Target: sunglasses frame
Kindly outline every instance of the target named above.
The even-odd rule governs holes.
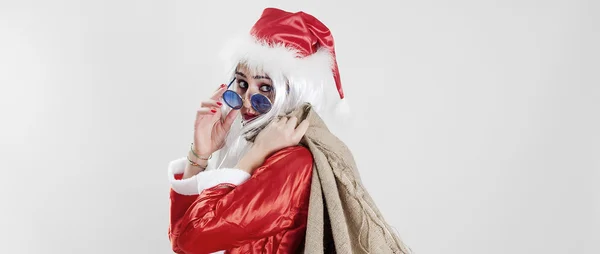
[[[236,92],[232,90],[228,90],[236,79],[235,76],[231,81],[227,87],[227,90],[223,93],[222,98],[225,103],[226,104],[233,109],[239,110],[238,109],[242,108],[244,99]],[[264,95],[257,93],[258,94],[253,94],[250,99],[252,107],[255,110],[259,113],[262,114],[269,112],[272,106],[272,103],[269,98]],[[271,106],[266,112],[261,112],[255,105],[256,100],[253,98],[258,98],[254,96],[258,96],[263,98],[267,100]],[[239,107],[234,107],[225,99],[226,93],[232,93],[236,95],[238,99],[242,102]]]

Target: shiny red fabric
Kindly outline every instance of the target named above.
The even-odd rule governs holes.
[[[171,189],[170,194],[171,203],[169,235],[173,251],[177,253],[194,254],[209,253],[224,250],[228,253],[295,253],[303,246],[306,228],[313,160],[311,153],[307,148],[300,146],[285,148],[269,157],[262,166],[255,170],[251,178],[241,185],[221,184],[203,191],[199,195],[187,196],[179,194]]]
[[[259,19],[251,29],[250,33],[255,37],[266,42],[273,44],[283,43],[285,46],[294,48],[300,53],[302,57],[306,57],[315,53],[321,48],[325,48],[331,53],[333,62],[332,70],[337,89],[341,99],[345,98],[341,83],[340,75],[335,53],[334,40],[331,32],[327,26],[313,16],[309,14],[302,12],[291,13],[277,8],[266,8]]]

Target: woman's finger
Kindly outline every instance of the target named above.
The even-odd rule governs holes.
[[[226,85],[224,84],[222,84],[219,88],[210,98],[211,99],[216,101],[220,99],[223,94],[227,89]]]
[[[276,117],[278,116],[274,117],[270,123],[270,125],[278,125],[278,124],[281,119],[281,117]]]
[[[223,125],[226,130],[229,130],[235,119],[239,111],[237,110],[231,110],[227,115],[223,123]]]
[[[306,119],[302,121],[295,130],[295,131],[293,135],[293,139],[295,142],[299,142],[303,136],[304,136],[308,129],[309,125],[308,119],[307,121]]]
[[[226,84],[223,84],[219,85],[217,89],[216,88],[215,93],[219,90],[224,87],[228,87],[227,86]]]
[[[197,110],[197,116],[208,115],[212,115],[216,113],[218,111],[215,109],[205,108],[201,108]]]
[[[298,120],[295,116],[291,116],[293,117],[290,117],[286,124],[286,128],[290,130],[294,130],[296,128],[297,120]]]
[[[218,108],[222,106],[222,103],[218,101],[211,99],[204,101],[201,102],[201,107]]]
[[[288,120],[288,117],[286,116],[282,116],[284,117],[281,117],[277,123],[280,126],[285,126]]]

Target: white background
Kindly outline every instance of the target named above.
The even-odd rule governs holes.
[[[190,140],[195,109],[224,79],[216,73],[218,50],[232,32],[247,31],[267,5],[314,14],[332,29],[337,45],[338,60],[346,94],[353,111],[351,122],[337,132],[353,151],[366,186],[388,220],[416,253],[437,254],[528,253],[600,253],[600,153],[599,6],[598,1],[389,1],[385,0],[355,1],[123,1],[2,1],[0,5],[0,141],[1,167],[0,253],[171,253],[167,237],[168,205],[167,162],[186,155]]]

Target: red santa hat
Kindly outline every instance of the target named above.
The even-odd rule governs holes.
[[[339,71],[336,59],[333,36],[329,28],[312,15],[302,12],[293,13],[275,8],[266,8],[251,29],[249,34],[245,35],[241,38],[234,40],[224,53],[226,58],[230,64],[244,63],[250,66],[258,66],[267,73],[282,73],[286,78],[304,80],[306,84],[322,84],[325,89],[335,88],[340,99],[345,99]]]

